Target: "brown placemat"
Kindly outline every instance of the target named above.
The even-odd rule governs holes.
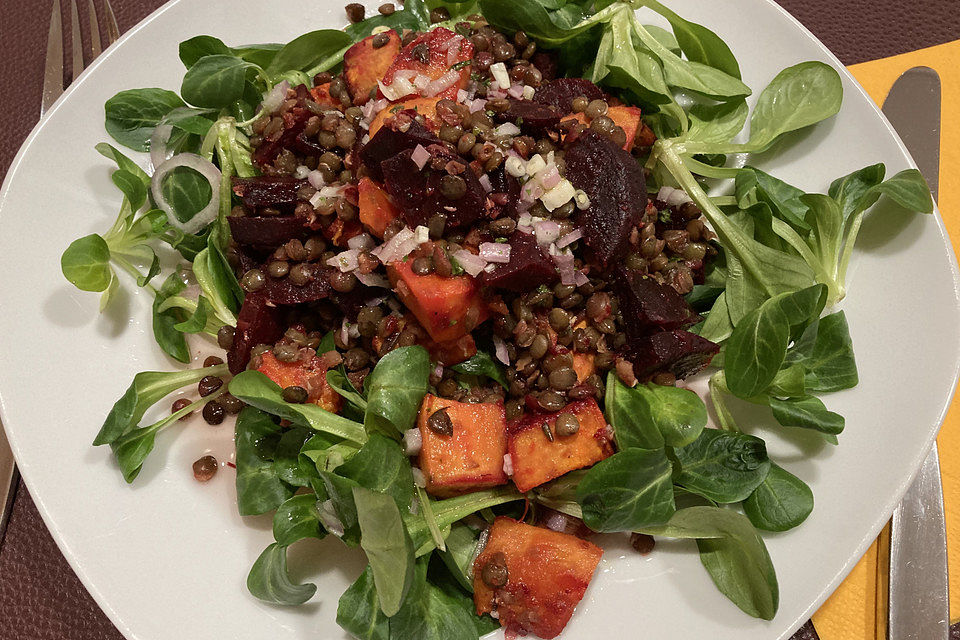
[[[19,489],[6,536],[0,545],[0,638],[13,640],[123,640],[121,636],[87,594],[51,538],[25,488]],[[798,18],[847,65],[897,54],[960,38],[960,12],[954,0],[819,0],[779,0],[780,4]],[[0,0],[0,112],[6,115],[0,130],[0,181],[4,176],[18,149],[38,119],[50,5],[49,1]],[[159,0],[112,0],[121,31],[127,30],[163,3]],[[795,635],[795,640],[816,640],[816,634],[809,622]],[[68,3],[64,1],[63,30],[69,31]],[[954,629],[950,637],[960,639],[960,629]],[[86,15],[80,16],[86,33]]]

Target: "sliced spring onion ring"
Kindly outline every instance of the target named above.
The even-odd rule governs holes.
[[[160,167],[174,154],[168,150],[167,146],[173,129],[173,125],[160,123],[156,126],[150,140],[150,157],[154,168]]]
[[[217,218],[219,208],[221,172],[209,161],[197,155],[189,153],[181,153],[165,161],[157,168],[151,179],[151,194],[158,207],[166,213],[169,224],[187,234],[196,234]],[[211,198],[207,205],[186,222],[182,222],[176,217],[173,207],[164,199],[162,187],[164,180],[170,172],[180,167],[186,167],[196,171],[206,178],[211,187]]]

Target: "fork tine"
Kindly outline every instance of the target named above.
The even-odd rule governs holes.
[[[113,44],[119,37],[119,30],[115,15],[110,4],[109,0],[104,0],[104,5],[107,18],[107,41],[108,45]]]
[[[90,45],[91,61],[100,55],[102,51],[102,46],[100,36],[100,28],[95,5],[93,0],[88,0],[88,12],[90,23]]]
[[[54,0],[52,10],[47,46],[47,50],[41,108],[41,115],[48,109],[63,91],[63,43],[60,0]]]
[[[82,49],[82,37],[76,0],[70,0],[71,8],[71,29],[72,51],[72,80],[76,80],[84,68],[84,63]]]

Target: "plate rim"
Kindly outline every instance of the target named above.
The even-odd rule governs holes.
[[[861,559],[868,547],[874,542],[917,475],[943,424],[958,389],[957,384],[960,379],[960,351],[953,364],[951,391],[940,406],[935,423],[928,428],[921,454],[909,461],[910,472],[884,504],[880,514],[861,537],[853,554],[840,566],[814,599],[777,639],[786,640],[824,603]],[[124,33],[81,73],[64,91],[33,128],[17,151],[0,186],[0,210],[27,153],[54,113],[58,112],[77,90],[87,82],[91,74],[129,40],[183,0],[168,0]],[[95,584],[66,540],[62,528],[52,525],[53,519],[42,493],[37,495],[31,488],[31,468],[28,464],[21,476],[45,525],[70,567],[98,606],[127,640],[142,640],[141,636],[132,629]],[[814,43],[830,64],[867,103],[878,116],[911,168],[917,168],[916,162],[898,134],[878,105],[849,70],[824,43],[802,23],[774,0],[759,0],[772,8],[798,32]],[[960,267],[957,256],[958,249],[951,240],[935,200],[933,216],[940,238],[948,249],[948,261],[955,294],[955,302],[960,301]],[[20,459],[20,448],[16,438],[6,426],[4,394],[0,388],[0,420],[16,460]]]

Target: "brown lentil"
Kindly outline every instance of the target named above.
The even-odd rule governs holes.
[[[188,398],[181,398],[175,401],[174,401],[171,407],[171,413],[175,413],[183,409],[192,403]],[[184,421],[188,419],[192,413],[192,411],[179,418],[180,421]]]
[[[263,288],[266,283],[266,279],[263,273],[259,269],[255,268],[246,272],[241,279],[241,285],[247,292],[254,292]]]
[[[193,474],[195,479],[200,482],[207,482],[213,478],[218,469],[218,463],[215,457],[211,455],[207,455],[200,458],[193,463],[192,468]]]
[[[633,532],[630,541],[633,548],[642,555],[647,555],[653,551],[655,547],[655,540],[651,535]]]
[[[198,384],[198,391],[201,397],[205,397],[210,395],[219,389],[223,385],[223,380],[216,376],[204,376]]]
[[[211,425],[218,425],[223,422],[225,415],[224,409],[217,401],[212,401],[204,406],[202,413],[204,420]]]
[[[390,38],[388,33],[385,32],[375,35],[371,42],[373,48],[377,49],[381,48],[390,42]]]
[[[558,411],[564,407],[566,403],[562,395],[554,391],[545,391],[538,397],[538,405],[544,410],[550,412],[554,412]]]
[[[561,413],[557,418],[555,422],[554,429],[557,435],[563,437],[574,435],[579,431],[580,425],[576,416],[571,413]]]
[[[232,348],[234,339],[235,329],[229,325],[225,325],[219,329],[217,335],[217,342],[220,347],[226,350],[230,350]]]
[[[432,413],[428,420],[428,428],[435,433],[446,436],[453,436],[453,425],[445,407]]]
[[[387,16],[392,15],[396,10],[396,6],[392,3],[386,3],[381,5],[378,9],[379,13]]]
[[[501,552],[495,552],[489,559],[482,569],[481,576],[483,583],[492,589],[496,589],[505,586],[509,580],[509,572],[506,563],[505,555]]]
[[[449,10],[444,7],[438,7],[430,11],[429,17],[431,23],[437,23],[446,21],[450,19],[450,15]]]
[[[608,105],[603,99],[596,99],[591,101],[590,101],[584,112],[588,119],[593,119],[605,116],[608,110]]]
[[[363,5],[358,3],[351,3],[345,6],[345,9],[348,20],[352,23],[357,23],[363,21],[365,14],[365,9]]]
[[[227,393],[219,397],[218,401],[228,414],[234,415],[240,412],[245,405],[245,403],[232,395]]]
[[[330,277],[330,283],[334,290],[343,293],[352,291],[357,286],[357,279],[355,275],[351,273],[343,273],[336,270]]]
[[[302,404],[306,402],[309,394],[305,388],[297,385],[293,385],[287,387],[282,390],[281,397],[284,402],[295,404]]]

